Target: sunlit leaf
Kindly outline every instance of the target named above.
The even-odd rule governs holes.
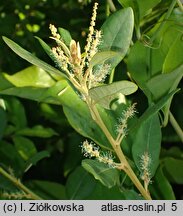
[[[102,40],[102,42],[99,48],[99,50],[103,51],[110,50],[119,52],[120,55],[117,56],[108,60],[107,63],[111,65],[111,69],[112,69],[123,59],[127,52],[129,48],[132,37],[134,24],[133,10],[131,8],[127,8],[118,11],[111,15],[104,23],[101,29],[103,35]]]
[[[41,68],[49,73],[54,79],[59,80],[64,77],[65,77],[65,75],[55,68],[41,60],[29,52],[24,49],[20,46],[11,40],[6,37],[3,37],[3,39],[8,46],[18,55],[22,58],[26,60],[32,64]]]
[[[18,87],[32,86],[33,87],[41,87],[43,88],[52,86],[55,82],[49,75],[48,73],[47,73],[42,69],[35,66],[31,66],[23,70],[12,75],[7,75],[9,74],[4,73],[5,78],[11,83],[15,86]]]
[[[58,30],[60,34],[62,39],[67,46],[69,47],[70,43],[72,39],[71,35],[69,31],[63,28],[59,27]]]

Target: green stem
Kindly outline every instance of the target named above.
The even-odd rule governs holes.
[[[101,117],[96,106],[95,107],[89,99],[88,98],[87,103],[90,109],[91,114],[94,120],[99,126],[102,130],[111,144],[122,165],[121,169],[125,171],[125,172],[130,178],[139,191],[145,199],[150,200],[151,200],[151,198],[147,191],[146,191],[137,177],[126,159],[126,158],[119,144],[116,143],[116,142],[108,130]]]
[[[111,72],[110,76],[109,77],[109,84],[111,84],[113,82],[115,70],[113,69]]]
[[[164,18],[164,20],[163,20],[158,28],[152,36],[149,42],[151,45],[156,38],[159,33],[160,33],[164,26],[166,22],[164,22],[168,19],[172,12],[177,2],[177,0],[173,0]]]
[[[140,26],[137,26],[136,29],[136,35],[138,40],[142,39],[141,38],[141,35]]]
[[[179,125],[171,112],[169,112],[169,118],[170,122],[177,134],[180,138],[183,143],[183,131]]]
[[[17,179],[8,173],[1,167],[0,168],[0,174],[1,174],[8,179],[20,189],[29,195],[30,195],[31,198],[35,200],[42,200],[42,198],[37,195],[30,190],[25,186]]]
[[[177,3],[182,11],[183,11],[183,6],[181,1],[179,0],[177,0]]]
[[[116,10],[116,8],[112,0],[107,0],[109,7],[112,12],[115,12]]]

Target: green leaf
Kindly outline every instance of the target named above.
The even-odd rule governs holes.
[[[135,25],[138,26],[139,26],[140,18],[139,6],[137,2],[137,0],[118,0],[119,3],[125,8],[131,7],[133,9],[135,20]]]
[[[142,123],[147,120],[153,115],[157,113],[158,113],[159,110],[162,109],[162,108],[167,102],[178,90],[175,90],[161,98],[156,104],[153,104],[150,106],[148,108],[143,114],[129,129],[129,131],[133,131],[138,128],[139,128]]]
[[[62,39],[66,45],[67,46],[69,47],[70,45],[70,41],[71,43],[72,38],[69,31],[63,28],[60,28],[59,26],[58,30],[60,34]]]
[[[0,106],[0,123],[1,121],[0,126],[0,141],[3,136],[5,129],[7,125],[7,122],[6,113]]]
[[[181,65],[183,65],[183,60],[182,55],[183,47],[182,34],[181,36],[177,36],[177,37],[170,48],[168,53],[163,64],[163,73],[169,73],[171,72]]]
[[[14,42],[6,37],[3,36],[3,39],[8,46],[18,55],[22,58],[26,60],[32,64],[41,68],[49,73],[54,79],[59,80],[63,78],[63,77],[66,78],[65,74],[61,73],[61,72],[50,65],[41,60],[29,52],[24,49]]]
[[[161,157],[162,159],[166,157],[169,157],[177,159],[183,159],[183,152],[180,147],[176,146],[172,146],[171,148],[167,149],[162,148],[161,151]]]
[[[51,128],[45,128],[41,125],[37,125],[31,128],[24,128],[18,131],[17,132],[16,134],[18,135],[34,137],[48,138],[53,136],[55,135],[59,135]]]
[[[153,101],[155,101],[159,99],[166,94],[176,89],[180,81],[183,76],[183,64],[177,68],[173,71],[169,73],[157,75],[152,78],[147,82],[147,86],[150,91],[152,94]]]
[[[167,157],[162,160],[162,162],[163,168],[168,179],[172,182],[178,184],[183,184],[183,168],[182,170],[183,165],[183,161],[182,159],[178,159],[171,157]]]
[[[98,181],[97,182],[95,181],[96,183],[94,188],[92,192],[86,199],[87,200],[124,200],[125,198],[124,194],[123,194],[118,186],[115,186],[111,188],[108,188],[102,184]],[[93,179],[92,175],[91,178]]]
[[[23,160],[18,152],[14,146],[10,143],[4,142],[6,141],[1,140],[0,145],[0,156],[1,154],[0,163],[4,166],[8,168],[9,167],[11,167],[16,174],[17,178],[18,177],[22,176],[22,174],[24,170],[24,164],[25,166],[24,160]]]
[[[65,187],[61,184],[54,182],[36,180],[32,180],[27,183],[27,186],[31,189],[38,195],[44,199],[47,200],[65,200],[66,198],[65,191]]]
[[[120,53],[120,56],[118,56],[114,58],[108,59],[110,60],[106,62],[111,65],[111,69],[112,69],[123,59],[127,52],[129,48],[131,41],[133,32],[134,22],[133,12],[131,8],[127,8],[118,11],[111,15],[104,23],[101,29],[103,35],[102,40],[102,42],[99,48],[99,50],[104,51],[109,50],[116,51]]]
[[[132,82],[128,81],[120,81],[107,85],[99,86],[91,89],[89,90],[89,94],[91,97],[95,102],[96,103],[98,103],[107,109],[110,109],[110,103],[111,101],[119,96],[119,94],[128,95],[132,94],[133,93],[138,89],[137,85]]]
[[[148,167],[147,167],[151,176],[152,177],[153,177],[159,164],[159,159],[161,144],[161,129],[158,116],[157,114],[156,114],[152,116],[147,120],[141,124],[141,125],[135,134],[135,136],[132,148],[132,152],[135,163],[141,173],[143,173],[142,166],[143,162],[142,157],[144,155],[150,156],[149,157],[150,162]]]
[[[159,2],[160,4],[161,0],[147,0],[149,1],[136,0],[138,4],[139,8],[140,15],[140,19],[141,19],[146,15],[152,12],[153,7],[155,7]]]
[[[27,122],[25,110],[23,106],[20,101],[17,98],[13,97],[12,97],[7,99],[7,111],[8,109],[9,122],[16,127],[16,131],[17,130],[21,129],[27,126]]]
[[[137,41],[131,48],[129,53],[127,62],[128,70],[133,79],[137,82],[138,86],[141,88],[148,98],[150,102],[152,101],[151,96],[146,85],[146,82],[155,76],[161,74],[164,66],[165,68],[165,59],[168,58],[167,54],[171,53],[170,50],[173,49],[175,39],[182,37],[182,29],[181,24],[183,20],[182,13],[175,9],[167,21],[160,18],[156,25],[147,33],[148,37],[154,34],[159,26],[159,23],[164,23],[163,27],[159,33],[150,48],[145,42],[141,41]],[[172,64],[172,70],[174,66],[179,64],[182,58],[178,49],[175,56],[171,58],[168,65]],[[179,39],[180,48],[182,46]],[[159,90],[163,90],[162,86]]]
[[[15,145],[15,147],[23,159],[27,161],[28,159],[37,153],[37,152],[36,148],[34,144],[31,140],[21,136],[13,136],[13,141]]]
[[[47,54],[53,61],[56,65],[60,65],[59,62],[60,61],[56,58],[55,57],[53,54],[52,50],[41,38],[37,37],[35,38],[38,39],[39,42],[44,50]],[[68,77],[64,74],[63,74],[66,79]],[[65,47],[65,46],[63,43],[64,47]]]
[[[90,114],[89,110],[87,106],[78,96],[68,84],[67,80],[61,80],[53,86],[49,88],[43,88],[27,87],[15,88],[17,87],[11,88],[11,87],[5,90],[0,91],[0,94],[7,95],[13,95],[41,102],[51,103],[52,104],[63,105],[63,109],[66,116],[69,122],[74,129],[79,133],[86,137],[93,139],[93,141],[106,148],[111,149],[111,146],[99,127],[93,120]],[[106,124],[112,127],[111,120],[109,115],[102,108],[100,112]],[[19,135],[25,135],[20,131]],[[111,127],[111,132],[114,133],[114,129],[113,131]]]
[[[45,158],[50,157],[50,153],[48,151],[44,150],[45,151],[41,151],[37,153],[31,157],[27,160],[24,169],[25,167],[25,171],[26,171],[31,168],[34,164],[35,165],[41,160]]]
[[[32,86],[33,87],[40,87],[44,88],[49,87],[55,84],[55,81],[42,69],[35,66],[31,66],[13,75],[9,75],[5,73],[4,74],[5,78],[11,83],[15,86],[18,87]]]
[[[161,0],[150,0],[146,1],[138,0],[118,0],[120,4],[124,7],[132,7],[134,12],[135,18],[135,19],[137,26],[140,24],[140,19],[141,21],[143,17],[148,14],[152,12],[152,8],[156,6],[160,1],[161,3]]]
[[[81,148],[79,148],[78,144],[83,142],[83,138],[77,133],[74,132],[70,134],[69,135],[67,138],[67,146],[64,147],[64,150],[68,153],[65,155],[64,166],[64,176],[66,176],[80,164],[81,158]]]
[[[160,166],[157,171],[153,179],[152,184],[149,185],[150,194],[152,195],[153,199],[160,200],[175,200],[175,196],[172,187],[167,179],[164,174],[163,169],[162,171],[162,166]]]
[[[79,167],[75,169],[73,173],[71,173],[66,183],[66,194],[68,198],[68,199],[75,200],[83,200],[87,198],[92,192],[94,189],[96,184],[94,180],[91,175],[87,172],[81,167]]]
[[[131,189],[132,190],[126,189],[122,189],[123,194],[125,198],[125,200],[143,200],[143,198],[140,194],[135,191]]]
[[[110,188],[116,185],[119,181],[119,175],[118,171],[114,168],[113,167],[109,167],[109,165],[102,163],[98,161],[89,159],[86,159],[82,161],[82,165],[87,171],[93,175],[95,179],[99,180],[102,184],[109,188]]]
[[[153,101],[155,101],[159,99],[163,96],[175,90],[177,87],[183,76],[183,64],[170,73],[162,74],[156,76],[152,78],[147,82],[147,86],[150,91],[151,92]],[[167,125],[168,121],[169,111],[172,99],[173,99],[173,95],[172,95],[163,110],[164,114],[164,121],[163,126]]]
[[[112,148],[109,142],[106,137],[103,133],[101,129],[99,127],[93,120],[86,105],[86,104],[77,102],[75,105],[75,108],[73,107],[64,106],[63,109],[66,116],[71,126],[79,133],[85,137],[87,137],[91,139],[96,143],[100,145],[100,146],[104,148],[110,149]],[[107,117],[107,114],[105,113],[102,115]],[[109,120],[108,123],[110,122]]]
[[[89,68],[91,68],[96,65],[98,64],[102,64],[103,63],[109,59],[112,58],[118,57],[122,54],[120,52],[110,51],[100,51],[96,53],[92,58],[89,64]]]

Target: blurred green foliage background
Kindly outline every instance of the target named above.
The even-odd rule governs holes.
[[[111,197],[111,193],[115,194],[116,187],[112,192],[103,188],[100,184],[96,183],[92,177],[77,168],[77,172],[75,169],[81,162],[82,156],[80,146],[84,138],[76,132],[69,124],[64,114],[61,106],[51,105],[9,96],[3,96],[4,101],[0,100],[2,108],[5,100],[6,111],[1,108],[0,113],[1,124],[0,127],[0,165],[6,169],[12,168],[18,177],[28,186],[43,197],[51,199],[65,199],[65,189],[61,186],[67,184],[70,188],[70,180],[73,175],[79,179],[78,173],[85,176],[93,192],[89,198],[95,198],[95,191],[106,191],[106,199]],[[49,38],[50,34],[49,27],[50,23],[69,30],[72,36],[76,41],[80,41],[81,47],[84,47],[94,1],[83,1],[83,4],[76,0],[0,0],[0,35],[3,35],[11,39],[43,60],[55,66],[54,64],[45,53],[34,36],[38,36],[51,45],[53,42]],[[0,72],[4,72],[9,74],[13,74],[31,65],[17,56],[10,50],[0,36]],[[182,156],[180,150],[182,147],[179,139],[169,123],[166,128],[163,128],[162,157],[169,154],[173,154],[182,160]],[[142,31],[146,32],[160,17],[166,11],[170,1],[162,1],[163,7],[159,7],[153,18],[143,25]],[[182,115],[182,106],[179,105],[182,100],[182,94],[179,95],[174,97],[171,109],[179,123],[183,128]],[[98,12],[97,21],[97,27],[99,30],[109,13],[109,8],[106,0],[101,0]],[[140,91],[133,96],[138,103],[138,110],[141,114],[147,107],[147,100],[142,92]],[[16,192],[16,187],[5,178],[0,175],[0,189],[3,191]],[[120,72],[115,74],[114,80],[119,80],[127,77],[127,73],[120,73],[127,69],[123,62],[115,70]],[[176,180],[170,178],[177,198],[182,199],[181,185],[183,176],[179,185]],[[36,153],[40,153],[33,160],[33,164],[25,159],[30,157]],[[30,155],[23,155],[22,152],[28,152],[28,150],[21,149],[23,145],[28,148],[31,146],[30,151]],[[120,10],[121,6],[118,1],[114,1],[116,8]],[[82,195],[74,197],[70,196],[70,198],[81,199]],[[178,85],[182,86],[182,82]],[[31,164],[30,168],[27,164]],[[73,171],[72,175],[68,175]],[[71,192],[67,191],[68,195]],[[117,199],[121,198],[116,196]]]

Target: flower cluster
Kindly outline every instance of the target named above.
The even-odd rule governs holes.
[[[88,158],[94,157],[100,162],[102,162],[109,165],[111,167],[116,167],[116,163],[112,160],[114,159],[111,153],[112,152],[105,152],[99,151],[99,147],[95,146],[95,144],[91,142],[89,143],[86,139],[83,143],[82,148],[82,152],[83,152],[85,157],[90,157]]]
[[[102,66],[95,68],[94,66],[90,66],[90,63],[93,57],[98,51],[98,47],[101,42],[102,35],[101,31],[95,30],[95,19],[96,21],[98,3],[95,3],[94,6],[87,39],[87,43],[84,49],[84,54],[81,54],[81,50],[79,42],[71,40],[69,47],[66,45],[61,37],[57,32],[57,30],[54,25],[50,25],[50,29],[52,36],[51,38],[56,41],[57,46],[52,48],[52,56],[58,68],[68,75],[68,77],[73,84],[79,91],[83,96],[84,99],[88,94],[88,90],[93,87],[97,86],[99,83],[103,82],[110,69],[109,65],[102,64]]]
[[[126,109],[122,114],[122,116],[123,117],[119,118],[118,123],[116,127],[116,131],[118,135],[116,140],[120,143],[119,144],[121,143],[122,139],[126,136],[127,132],[127,128],[128,124],[127,126],[128,119],[133,117],[136,112],[135,107],[136,104],[135,103],[133,104]]]
[[[1,197],[2,197],[6,199],[12,199],[16,200],[27,199],[31,199],[32,198],[30,194],[27,194],[22,191],[20,192],[9,193],[5,192],[1,194],[0,193]]]
[[[149,154],[147,153],[149,152],[144,152],[144,153],[141,157],[140,164],[141,174],[141,178],[144,182],[144,186],[146,191],[148,191],[148,186],[151,182],[151,174],[149,168],[149,167],[151,163],[151,158]]]

